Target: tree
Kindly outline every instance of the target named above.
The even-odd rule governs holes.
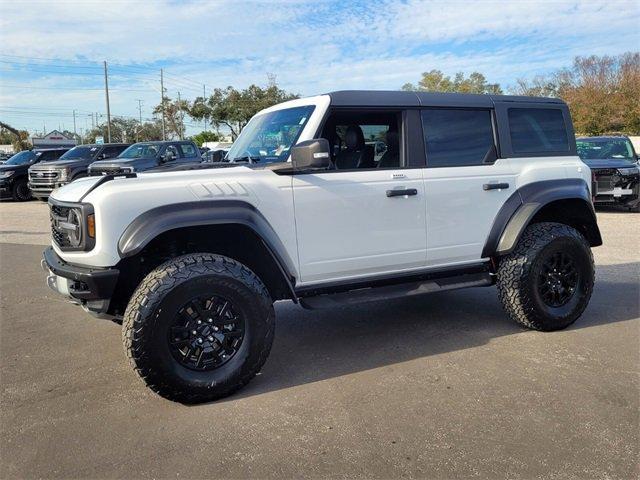
[[[238,90],[230,86],[225,89],[216,88],[209,98],[198,97],[194,101],[190,111],[190,116],[197,120],[207,119],[216,127],[224,126],[229,130],[234,141],[248,122],[257,112],[278,103],[300,97],[298,95],[286,92],[278,87],[275,82],[271,82],[265,89],[254,84],[243,90]]]
[[[516,94],[557,97],[562,99],[569,105],[576,133],[595,135],[618,132],[636,135],[640,134],[640,70],[640,52],[630,52],[615,57],[603,56],[576,57],[571,68],[558,70],[546,76],[538,76],[529,81],[519,79],[512,92]]]
[[[162,135],[161,125],[158,121],[150,122],[146,122],[141,125],[138,120],[119,117],[114,117],[111,121],[111,142],[131,143],[139,141],[162,140]],[[102,136],[107,143],[108,139],[107,123],[103,123],[91,130],[85,135],[84,140],[87,143],[95,143],[96,136]]]
[[[439,70],[434,69],[423,73],[421,78],[417,85],[407,83],[402,86],[402,90],[409,91],[450,92],[466,93],[489,94],[501,94],[502,91],[498,83],[488,83],[485,76],[478,72],[473,72],[467,77],[461,72],[456,73],[453,79]]]
[[[202,146],[203,143],[208,142],[214,142],[221,141],[224,137],[218,132],[207,131],[203,131],[191,137],[191,138],[198,146]]]
[[[153,113],[159,117],[162,116],[164,107],[165,129],[166,133],[169,138],[174,138],[183,139],[185,135],[184,117],[191,111],[191,106],[188,101],[182,99],[178,100],[173,100],[167,97],[163,97],[163,102],[155,107]]]
[[[9,125],[5,123],[0,121],[0,133],[1,131],[5,141],[8,140],[13,145],[14,151],[18,152],[24,150],[31,148],[31,145],[29,141],[29,132],[22,130],[18,130]]]

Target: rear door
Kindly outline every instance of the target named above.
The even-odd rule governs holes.
[[[292,178],[301,284],[308,284],[348,280],[382,274],[386,275],[424,267],[426,256],[425,192],[420,163],[424,161],[423,153],[406,140],[412,134],[408,131],[419,126],[418,111],[413,111],[413,123],[409,120],[410,112],[384,110],[377,112],[340,111],[330,115],[321,136],[330,140],[335,168],[327,171],[295,174]],[[377,141],[384,142],[389,156],[376,161],[373,149],[366,154],[366,161],[349,161]],[[365,140],[356,149],[345,145],[346,130],[361,129]]]
[[[493,109],[487,108],[428,108],[421,111],[421,117],[425,142],[427,165],[424,171],[424,178],[427,214],[427,265],[432,267],[475,263],[480,261],[483,248],[496,215],[509,196],[515,191],[515,175],[509,159],[497,158],[497,142]]]

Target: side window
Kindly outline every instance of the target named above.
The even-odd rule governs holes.
[[[541,108],[508,108],[508,120],[513,153],[558,152],[569,152],[569,146],[567,131],[561,109]]]
[[[174,160],[180,157],[177,145],[167,145],[164,156],[165,155],[169,152],[172,152],[173,154]]]
[[[103,158],[108,159],[117,157],[124,149],[124,147],[114,146],[108,146],[110,147],[105,147],[102,152]]]
[[[356,112],[338,111],[332,113],[326,123],[321,136],[327,139],[331,146],[331,155],[335,169],[342,170],[388,168],[400,168],[403,163],[401,157],[399,137],[401,112]]]
[[[421,112],[427,159],[427,167],[451,167],[481,165],[494,161],[496,157],[491,112],[486,109],[459,109],[435,108],[425,110]]]
[[[187,158],[192,157],[197,157],[196,150],[193,144],[180,144],[180,148],[182,152],[182,156]]]

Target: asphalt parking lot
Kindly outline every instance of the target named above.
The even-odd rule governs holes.
[[[46,289],[38,261],[48,238],[47,206],[41,202],[0,203],[0,282],[1,478],[182,478],[417,477],[440,478],[637,478],[640,473],[640,214],[610,211],[598,213],[605,246],[596,249],[597,281],[592,301],[582,319],[564,332],[542,333],[522,330],[503,314],[494,288],[439,293],[427,297],[308,312],[290,303],[277,304],[277,333],[272,353],[261,374],[240,393],[217,403],[189,406],[168,402],[147,390],[130,369],[122,349],[118,324],[94,319]]]

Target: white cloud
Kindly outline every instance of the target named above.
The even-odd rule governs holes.
[[[349,3],[340,1],[282,0],[241,2],[229,0],[179,2],[162,0],[152,2],[114,0],[107,2],[82,1],[36,2],[3,2],[0,23],[0,54],[75,60],[79,66],[105,59],[112,63],[167,65],[167,85],[172,96],[178,88],[186,98],[199,94],[199,82],[212,87],[266,82],[266,72],[274,73],[282,87],[305,95],[342,88],[398,88],[407,81],[416,81],[422,71],[437,68],[449,73],[477,70],[486,74],[489,80],[511,85],[516,79],[568,65],[575,55],[614,54],[639,48],[640,3],[636,0],[494,1],[381,0]],[[136,115],[136,98],[144,98],[146,115],[158,97],[157,72],[136,69],[120,70],[113,68],[113,111]],[[0,91],[0,102],[5,105],[67,106],[90,111],[104,110],[100,92],[33,90],[17,97],[13,90]],[[100,86],[100,75],[66,77],[49,73],[35,73],[20,79],[21,84],[44,87]],[[4,72],[0,83],[15,84],[15,77]],[[117,91],[117,87],[146,90],[142,92]]]

